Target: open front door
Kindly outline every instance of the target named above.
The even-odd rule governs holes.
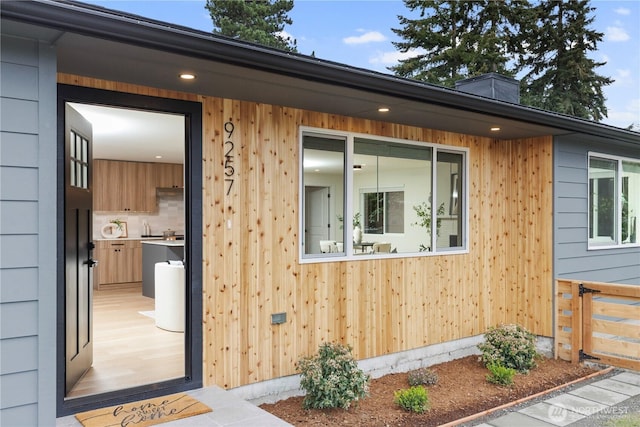
[[[69,105],[65,105],[65,280],[65,389],[67,394],[85,372],[91,367],[93,359],[92,324],[92,268],[96,262],[92,258],[92,251],[94,247],[92,240],[92,200],[91,185],[92,129],[91,124]]]

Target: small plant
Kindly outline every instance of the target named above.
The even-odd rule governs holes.
[[[508,368],[512,368],[519,372],[526,373],[530,369],[535,367],[535,360],[538,355],[535,346],[535,336],[519,325],[510,324],[490,329],[484,336],[485,342],[477,346],[482,353],[481,357],[486,366],[493,364],[497,364]]]
[[[408,382],[410,386],[425,385],[435,385],[438,381],[438,377],[437,373],[427,368],[421,368],[416,370],[409,372],[408,377]]]
[[[307,392],[302,405],[305,409],[314,408],[338,408],[348,409],[352,403],[367,396],[369,387],[369,376],[359,369],[356,362],[351,353],[351,347],[336,343],[324,343],[320,345],[318,353],[313,356],[300,358],[296,366],[301,375],[301,387]]]
[[[394,393],[395,399],[395,403],[407,411],[419,413],[423,413],[429,409],[428,393],[424,386],[419,385],[417,386],[413,386],[407,389],[399,390]]]
[[[113,219],[113,220],[109,221],[117,226],[115,227],[119,230],[120,230],[124,229],[122,228],[123,222],[121,220],[117,219]]]
[[[486,377],[487,381],[491,383],[506,386],[513,384],[513,379],[516,373],[516,369],[505,367],[497,363],[493,363],[486,366],[490,372]]]

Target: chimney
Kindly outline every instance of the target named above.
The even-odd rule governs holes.
[[[518,80],[495,73],[489,73],[478,76],[457,81],[454,88],[459,91],[512,103],[519,104],[520,100],[520,89]]]

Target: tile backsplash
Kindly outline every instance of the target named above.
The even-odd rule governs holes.
[[[149,213],[115,212],[95,211],[93,217],[93,239],[99,239],[103,238],[101,231],[104,225],[115,219],[122,221],[127,223],[127,227],[128,237],[140,237],[144,232],[144,220],[150,225],[151,234],[156,235],[162,235],[163,231],[171,229],[178,234],[184,234],[185,226],[185,218],[184,193],[180,191],[165,191],[161,190],[157,192],[158,212]]]

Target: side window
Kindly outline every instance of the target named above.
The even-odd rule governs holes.
[[[640,211],[640,162],[629,160],[594,155],[589,157],[589,248],[612,247],[637,243],[638,212]]]
[[[442,151],[438,151],[437,156],[437,203],[436,201],[438,219],[436,224],[437,242],[437,248],[457,248],[463,246],[463,227],[462,216],[464,199],[462,188],[462,184],[464,177],[464,159],[462,154]]]
[[[621,210],[621,238],[622,244],[634,244],[638,243],[637,228],[639,224],[638,216],[640,215],[640,162],[622,161]]]
[[[344,255],[344,228],[341,221],[344,217],[345,155],[346,144],[344,138],[338,139],[327,136],[303,135],[303,204],[302,208],[303,236],[303,254],[308,255],[316,255],[339,254]]]

